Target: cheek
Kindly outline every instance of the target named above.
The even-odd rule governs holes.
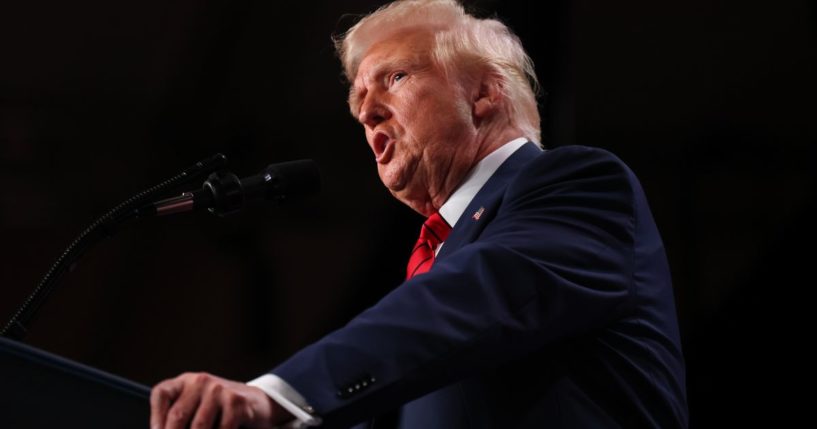
[[[398,122],[404,127],[406,136],[411,143],[405,149],[411,152],[421,151],[420,146],[426,147],[431,144],[437,146],[436,150],[445,150],[444,146],[453,141],[461,141],[468,138],[469,127],[473,128],[470,105],[461,95],[444,87],[431,87],[408,95],[403,100],[405,108],[401,109]]]
[[[456,117],[448,106],[444,105],[440,100],[426,100],[422,107],[410,112],[411,114],[407,119],[411,121],[406,123],[407,129],[413,136],[417,140],[426,142],[430,140],[434,140],[448,137],[452,130],[452,126],[455,125]]]

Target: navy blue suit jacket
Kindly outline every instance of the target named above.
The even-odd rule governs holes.
[[[303,350],[273,370],[306,398],[327,427],[347,427],[402,405],[400,428],[538,428],[687,427],[687,412],[684,369],[672,289],[664,248],[637,178],[618,158],[602,150],[572,145],[543,152],[530,142],[513,154],[486,183],[463,214],[443,246],[431,270],[404,283],[350,323]]]

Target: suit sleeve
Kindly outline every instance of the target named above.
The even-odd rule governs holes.
[[[428,273],[412,278],[340,329],[304,349],[272,371],[306,398],[327,426],[346,425],[373,416],[457,380],[490,369],[567,338],[579,336],[604,327],[628,311],[633,261],[633,176],[617,158],[601,150],[575,147],[549,151],[527,164],[502,192],[501,202],[487,210],[479,220],[486,223],[477,238],[440,258]],[[457,223],[473,221],[466,216]]]

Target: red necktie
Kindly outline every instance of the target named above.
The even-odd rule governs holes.
[[[420,234],[408,262],[406,280],[416,275],[427,272],[433,263],[435,258],[435,251],[440,244],[446,240],[452,228],[445,221],[437,211],[426,220],[421,229]]]

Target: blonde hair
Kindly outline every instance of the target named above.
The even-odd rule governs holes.
[[[506,25],[495,19],[480,19],[466,13],[461,4],[454,0],[399,0],[384,6],[364,17],[345,33],[335,38],[335,46],[342,62],[347,80],[353,81],[364,55],[372,45],[402,31],[413,29],[425,29],[433,31],[434,43],[430,57],[448,74],[456,67],[478,66],[497,76],[505,99],[504,108],[508,120],[521,129],[525,137],[534,141],[540,142],[540,120],[536,99],[539,88],[532,61],[523,48],[519,39]]]

